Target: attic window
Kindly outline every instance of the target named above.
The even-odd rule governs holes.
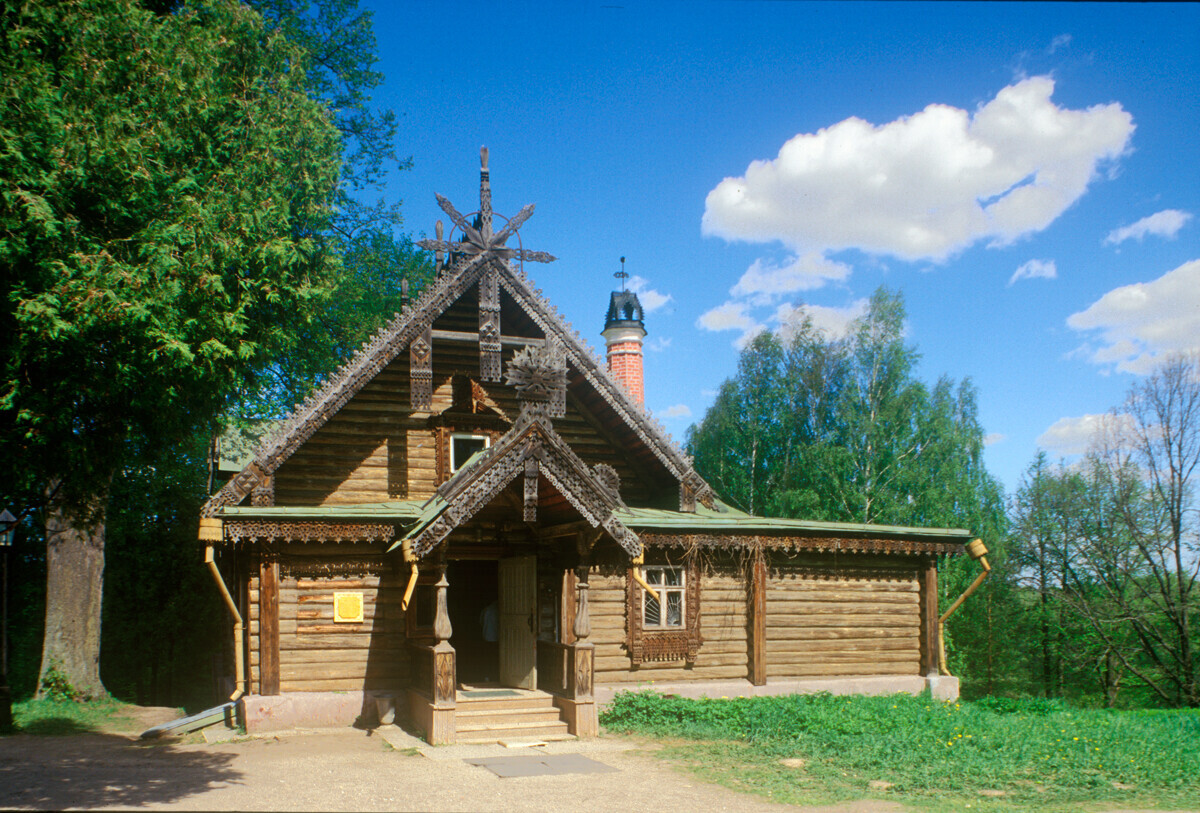
[[[452,433],[450,440],[450,468],[451,474],[461,468],[474,453],[484,450],[490,446],[490,439],[487,435],[464,433]]]

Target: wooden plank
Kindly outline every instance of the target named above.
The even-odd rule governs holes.
[[[757,686],[765,685],[767,677],[766,672],[766,625],[767,621],[766,588],[767,570],[765,560],[757,557],[751,566],[751,577],[750,594],[747,609],[749,619],[750,637],[748,643],[749,665],[748,669],[750,683]]]
[[[312,636],[289,636],[281,640],[281,646],[284,651],[291,650],[373,649],[380,651],[400,651],[406,647],[404,635],[398,634],[381,636],[343,634]]]
[[[843,628],[876,627],[911,627],[914,632],[918,629],[918,619],[915,613],[910,615],[878,614],[802,616],[768,614],[768,627],[793,627],[797,626],[812,627]]]
[[[916,644],[920,643],[916,628],[898,627],[820,627],[816,628],[800,626],[801,627],[768,627],[768,640],[825,641],[850,639],[871,640],[911,640]]]
[[[298,666],[308,664],[320,664],[335,661],[357,666],[361,666],[369,662],[407,662],[407,650],[394,648],[383,651],[372,651],[369,647],[360,649],[343,649],[281,650],[281,668],[289,665]]]
[[[277,561],[264,558],[260,563],[260,595],[259,642],[261,681],[260,695],[276,695],[280,694],[279,659],[280,636],[279,631],[279,567]]]
[[[938,644],[937,629],[938,607],[937,568],[936,556],[927,558],[925,567],[920,571],[920,605],[919,609],[920,661],[919,667],[922,675],[935,675],[938,670]]]
[[[597,685],[612,684],[634,684],[643,683],[648,680],[663,681],[688,681],[712,679],[725,679],[744,678],[746,674],[745,662],[738,665],[718,667],[704,670],[680,668],[676,663],[663,664],[660,668],[654,668],[654,664],[645,662],[639,670],[609,671],[601,672],[598,668],[595,676]]]

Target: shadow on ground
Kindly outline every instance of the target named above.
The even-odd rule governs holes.
[[[80,733],[76,736],[50,738],[27,733],[0,738],[0,808],[26,807],[39,809],[92,808],[104,806],[134,807],[176,801],[222,785],[239,784],[242,777],[231,765],[234,755],[178,749],[169,743],[143,744],[129,737],[106,734]],[[55,730],[61,734],[61,720],[54,720]]]

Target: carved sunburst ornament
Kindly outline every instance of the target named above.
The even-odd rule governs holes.
[[[515,388],[519,399],[526,401],[542,403],[559,401],[565,393],[566,383],[566,364],[562,354],[550,341],[540,347],[528,347],[516,353],[508,364],[506,383]]]
[[[437,223],[437,239],[417,241],[417,245],[424,249],[434,251],[440,265],[443,254],[452,257],[460,256],[467,261],[461,264],[460,270],[464,270],[480,258],[492,257],[504,260],[531,261],[547,263],[557,260],[554,256],[545,252],[506,247],[506,243],[533,213],[535,204],[526,205],[510,220],[501,215],[496,214],[507,222],[499,233],[493,233],[490,183],[487,147],[482,147],[481,153],[480,211],[464,216],[441,194],[435,195],[439,206],[450,218],[462,235],[460,240],[442,240],[442,222]],[[469,215],[478,215],[478,228],[468,221]]]

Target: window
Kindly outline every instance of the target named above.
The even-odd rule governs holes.
[[[628,567],[626,585],[626,647],[634,667],[648,661],[683,661],[690,665],[695,663],[702,643],[700,631],[701,585],[699,561],[691,556],[675,566],[657,551],[651,551],[662,563],[641,567],[641,576],[657,595],[651,595],[634,579],[635,567]]]
[[[644,578],[658,593],[657,600],[643,590],[643,630],[683,629],[685,616],[685,573],[682,567],[662,567],[646,567],[643,571]]]
[[[465,464],[473,454],[489,447],[490,439],[487,435],[460,433],[452,433],[450,440],[450,473],[455,472]]]

